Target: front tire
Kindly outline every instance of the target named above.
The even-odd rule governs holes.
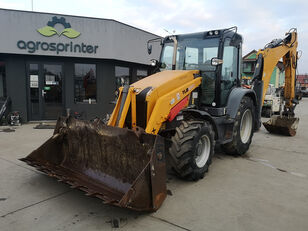
[[[201,121],[183,121],[180,126],[176,128],[176,132],[172,139],[172,143],[169,149],[170,159],[171,164],[175,172],[182,178],[189,180],[198,180],[204,177],[205,174],[208,170],[210,164],[211,164],[214,151],[215,142],[214,137],[214,132],[211,124],[207,122]]]
[[[250,97],[244,96],[241,102],[236,116],[234,125],[233,130],[233,138],[232,142],[222,145],[222,147],[225,153],[232,155],[241,155],[245,154],[247,150],[248,150],[252,140],[253,132],[254,128],[255,108],[252,100]]]

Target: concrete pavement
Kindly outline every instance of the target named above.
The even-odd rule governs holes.
[[[196,182],[185,182],[173,176],[169,176],[167,187],[173,194],[168,196],[160,210],[153,214],[135,212],[102,204],[99,199],[87,197],[79,190],[71,189],[68,185],[61,183],[38,172],[17,159],[27,155],[51,136],[53,130],[41,130],[33,129],[34,124],[28,124],[17,127],[15,132],[0,132],[0,231],[39,230],[118,230],[111,225],[112,220],[119,223],[119,230],[247,230],[251,231],[256,230],[308,230],[308,98],[304,98],[296,110],[297,114],[300,118],[300,126],[296,137],[285,137],[266,133],[263,127],[259,132],[255,133],[251,147],[246,156],[237,158],[218,153],[215,156],[209,172],[203,180]]]

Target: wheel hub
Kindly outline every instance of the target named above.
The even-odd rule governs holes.
[[[242,143],[246,143],[248,142],[251,135],[252,129],[252,123],[253,119],[252,118],[252,114],[250,109],[247,109],[244,113],[241,120],[240,129],[240,136]]]
[[[209,138],[207,135],[203,135],[200,139],[197,145],[196,150],[196,154],[195,161],[196,165],[200,168],[204,167],[204,166],[208,160],[210,155],[211,147],[211,143]]]

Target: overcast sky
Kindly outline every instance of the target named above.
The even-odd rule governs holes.
[[[302,56],[299,62],[298,69],[299,73],[308,73],[308,0],[276,0],[239,0],[231,1],[223,0],[219,1],[197,0],[180,0],[176,1],[168,0],[73,0],[54,0],[50,1],[42,0],[33,0],[34,11],[65,14],[114,19],[159,35],[164,36],[168,34],[165,30],[170,32],[181,33],[196,32],[229,27],[234,26],[238,26],[238,32],[243,35],[244,40],[243,49],[243,55],[254,49],[258,50],[273,39],[283,37],[285,32],[294,27],[298,28],[299,45],[298,49],[302,51]],[[31,0],[0,0],[0,8],[6,8],[22,10],[31,10]]]

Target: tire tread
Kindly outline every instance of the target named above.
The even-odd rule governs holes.
[[[214,137],[215,137],[214,131],[212,125],[206,121],[194,120],[184,121],[175,129],[175,135],[171,139],[172,143],[169,149],[169,153],[171,157],[171,164],[176,173],[181,177],[188,180],[197,180],[201,179],[208,170],[208,168],[212,161],[211,159],[214,152],[215,141]],[[212,142],[211,147],[212,148],[210,156],[207,162],[202,171],[193,167],[194,157],[194,139],[200,132],[203,126],[206,126],[211,137],[210,138]]]

